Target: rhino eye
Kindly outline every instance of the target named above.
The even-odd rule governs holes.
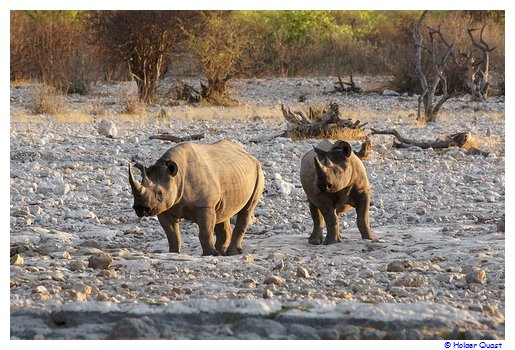
[[[157,189],[156,192],[156,196],[158,201],[161,201],[163,196],[163,191],[161,189]]]

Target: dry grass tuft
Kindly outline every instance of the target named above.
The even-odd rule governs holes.
[[[122,102],[123,108],[122,112],[123,114],[134,115],[146,115],[147,111],[147,105],[139,100],[136,96],[128,95],[126,95]]]
[[[475,135],[461,148],[477,148],[486,151],[491,152],[495,152],[502,151],[503,146],[499,144],[503,143],[499,137],[491,136],[479,136]]]
[[[62,114],[66,112],[66,108],[64,98],[62,94],[58,92],[55,88],[46,85],[42,85],[35,88],[34,93],[30,99],[28,109],[34,114],[44,114],[55,115]]]
[[[319,134],[313,135],[307,135],[304,133],[294,131],[290,131],[288,135],[291,139],[295,141],[313,138],[320,139],[343,140],[348,140],[361,141],[365,140],[366,136],[366,131],[362,129],[339,128],[337,129],[333,129],[325,130]]]
[[[88,109],[88,113],[95,116],[103,116],[105,113],[105,108],[103,104],[99,102],[95,102],[91,104]]]

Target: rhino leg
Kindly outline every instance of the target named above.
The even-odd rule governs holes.
[[[245,233],[251,221],[252,211],[250,210],[244,209],[237,214],[237,220],[234,228],[230,245],[226,251],[226,255],[234,255],[243,253],[242,242]]]
[[[229,219],[223,222],[215,225],[216,242],[215,245],[216,250],[222,255],[225,255],[225,251],[230,243],[232,234],[231,225]]]
[[[315,245],[320,245],[323,241],[323,235],[324,219],[319,209],[312,202],[308,200],[309,204],[309,207],[314,226],[312,233],[308,239],[309,243]]]
[[[327,208],[321,209],[322,214],[326,223],[327,231],[327,235],[323,243],[326,245],[341,242],[339,230],[339,223],[337,214],[334,208]]]
[[[199,238],[202,248],[203,252],[202,256],[210,255],[217,256],[221,254],[215,249],[214,242],[214,231],[216,219],[216,214],[214,208],[199,208],[199,213],[197,217],[197,224],[199,228]]]
[[[179,220],[178,218],[175,218],[165,213],[158,215],[158,219],[166,234],[169,244],[169,252],[180,253],[182,244],[180,231]]]
[[[370,195],[366,193],[362,193],[356,200],[357,204],[356,207],[357,221],[357,225],[363,239],[367,239],[374,240],[375,237],[370,227],[369,218]]]
[[[237,215],[237,220],[233,232],[230,245],[226,251],[226,255],[234,255],[243,253],[242,242],[245,233],[248,227],[252,220],[252,214],[254,210],[262,196],[265,182],[263,174],[259,166],[258,169],[256,184],[252,195],[248,202],[245,206]]]

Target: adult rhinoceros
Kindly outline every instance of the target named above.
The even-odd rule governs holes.
[[[129,179],[134,197],[133,209],[139,217],[156,215],[167,236],[170,252],[180,253],[182,245],[179,224],[183,218],[196,223],[199,228],[199,237],[204,255],[233,255],[242,253],[242,240],[250,222],[253,211],[261,197],[264,187],[264,176],[259,161],[247,153],[241,145],[231,141],[220,141],[209,145],[189,143],[182,143],[170,149],[153,165],[147,168],[136,162],[136,167],[141,171],[142,177],[141,183],[136,180],[129,164]],[[230,217],[238,215],[233,232],[231,232]],[[216,233],[216,243],[212,234]]]

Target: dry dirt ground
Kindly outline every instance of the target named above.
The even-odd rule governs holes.
[[[131,116],[124,112],[136,87],[130,83],[96,86],[89,96],[70,95],[65,98],[65,111],[59,115],[35,115],[29,110],[35,89],[31,84],[11,84],[10,177],[10,243],[12,260],[10,281],[11,339],[95,339],[118,338],[229,339],[504,339],[505,335],[505,233],[498,226],[505,211],[504,97],[494,97],[484,103],[470,102],[467,96],[453,98],[444,105],[439,122],[423,127],[415,122],[417,96],[331,94],[334,78],[324,78],[235,80],[231,88],[242,104],[232,107],[152,106]],[[169,254],[166,238],[156,218],[138,219],[133,211],[126,167],[134,156],[148,167],[174,143],[148,139],[152,135],[165,132],[178,136],[205,132],[204,144],[223,139],[239,141],[262,163],[266,179],[266,189],[244,241],[244,255],[225,257],[202,257],[195,224],[182,223],[183,254]],[[490,152],[488,156],[467,154],[463,149],[394,149],[391,136],[373,136],[373,156],[364,161],[372,188],[371,222],[377,241],[361,241],[353,211],[340,216],[343,242],[328,246],[314,246],[307,243],[313,225],[299,179],[301,157],[319,141],[312,139],[299,141],[268,137],[287,128],[280,111],[280,103],[296,108],[336,101],[344,116],[368,122],[367,128],[395,128],[410,139],[433,140],[456,132],[469,131],[476,137],[478,149]],[[119,132],[111,139],[97,132],[101,119],[113,120]],[[110,268],[88,268],[90,259],[100,254],[113,258]],[[358,77],[357,82],[367,90],[371,80]],[[264,283],[273,276],[276,284]]]

